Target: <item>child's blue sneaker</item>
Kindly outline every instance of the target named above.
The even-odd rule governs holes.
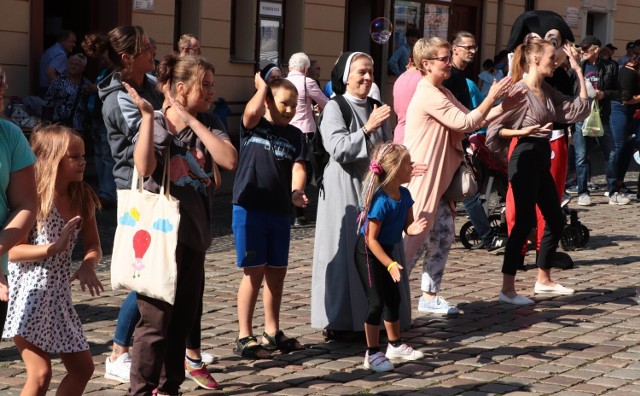
[[[395,369],[393,365],[383,352],[378,352],[370,356],[368,350],[365,355],[364,362],[364,367],[371,370],[375,372],[386,372]]]

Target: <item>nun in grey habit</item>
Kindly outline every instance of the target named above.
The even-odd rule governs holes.
[[[364,331],[364,324],[368,303],[354,263],[354,256],[357,234],[356,224],[360,208],[361,182],[369,165],[369,156],[374,146],[392,139],[386,115],[380,108],[372,119],[384,119],[377,128],[363,128],[374,110],[367,98],[373,82],[373,60],[369,55],[361,52],[346,52],[341,55],[332,71],[332,84],[335,95],[342,95],[352,111],[350,125],[346,125],[338,103],[332,99],[325,107],[319,127],[325,149],[331,156],[324,172],[324,189],[319,196],[313,259],[311,301],[311,327],[325,329],[330,337],[345,332]],[[401,329],[407,329],[411,323],[410,300],[408,275],[405,271],[402,276],[400,318]]]

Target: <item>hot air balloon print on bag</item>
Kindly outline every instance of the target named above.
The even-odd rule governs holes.
[[[134,270],[133,275],[134,278],[140,276],[140,271],[145,268],[143,261],[143,258],[147,251],[150,245],[151,241],[151,237],[150,233],[145,230],[138,230],[133,237],[133,246],[135,257],[132,266]]]
[[[170,304],[174,304],[177,275],[176,252],[180,220],[179,201],[172,196],[168,188],[160,187],[160,194],[145,190],[139,182],[139,174],[134,167],[131,189],[118,190],[118,224],[114,238],[114,244],[111,262],[111,282],[114,290],[128,289],[143,295],[164,301]],[[168,178],[164,177],[164,182],[168,183]]]

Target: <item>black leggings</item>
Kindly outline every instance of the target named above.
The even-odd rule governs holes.
[[[547,222],[541,242],[536,264],[541,269],[550,269],[564,225],[564,219],[560,205],[554,181],[550,172],[550,164],[551,152],[549,140],[544,138],[525,137],[520,138],[510,158],[508,166],[508,174],[511,185],[515,207],[515,222],[507,241],[502,271],[506,275],[515,275],[518,267],[524,264],[522,249],[532,228],[536,225],[536,204]]]
[[[365,323],[372,325],[380,325],[383,312],[385,322],[399,322],[400,293],[398,284],[393,279],[385,267],[366,246],[364,237],[361,233],[356,241],[355,260],[355,264],[362,284],[368,299],[368,310]],[[390,257],[393,249],[393,245],[382,245],[383,249]],[[371,276],[371,285],[369,282],[369,271]]]

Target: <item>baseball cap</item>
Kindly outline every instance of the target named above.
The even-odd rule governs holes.
[[[627,43],[625,48],[628,49],[633,48],[635,46],[634,43],[635,42],[629,42]]]
[[[607,46],[606,47],[610,49],[615,51],[615,50],[619,49],[612,44],[613,43],[609,43],[605,45]]]
[[[589,46],[589,47],[594,45],[601,46],[601,41],[596,37],[592,35],[588,35],[584,37],[580,43],[580,46],[583,47]]]
[[[635,48],[635,46],[640,46],[640,39],[636,40],[633,42]]]

